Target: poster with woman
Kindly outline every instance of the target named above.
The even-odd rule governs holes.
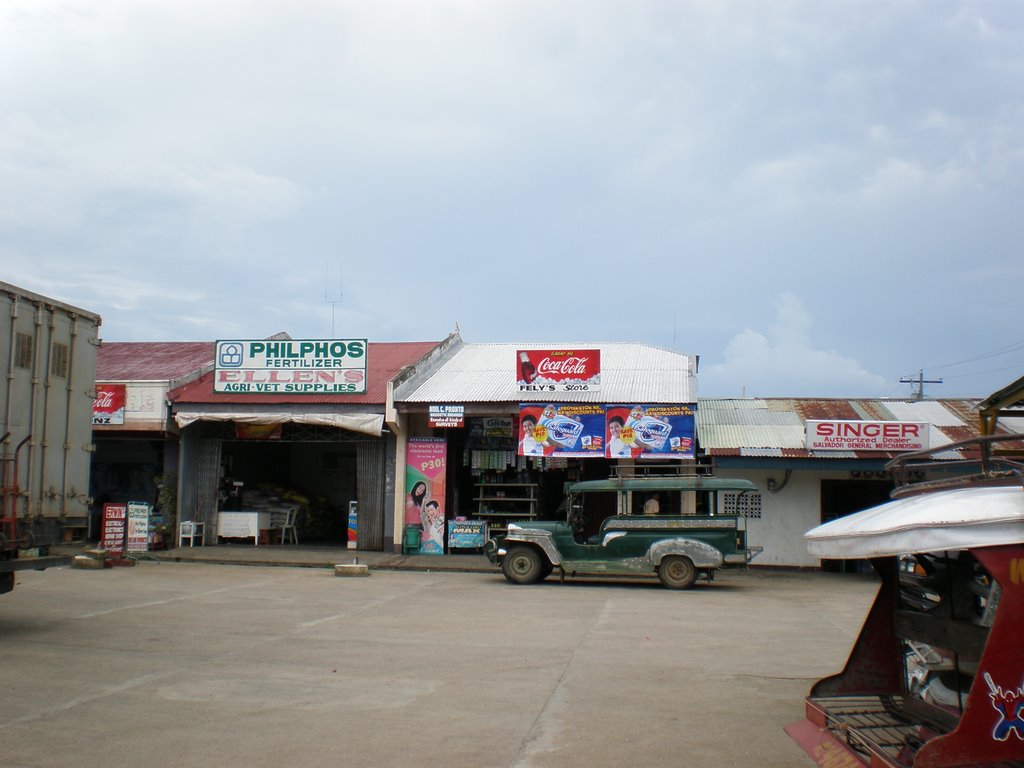
[[[407,525],[417,525],[421,528],[419,554],[444,554],[446,470],[446,438],[410,438],[407,444],[406,494],[405,503],[405,521]]]

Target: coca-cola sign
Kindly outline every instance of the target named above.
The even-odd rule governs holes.
[[[517,350],[516,357],[517,384],[520,392],[560,392],[569,391],[592,392],[600,390],[600,350],[562,349],[558,350]]]
[[[94,399],[92,425],[124,425],[126,394],[126,384],[99,384],[96,388],[96,398]]]

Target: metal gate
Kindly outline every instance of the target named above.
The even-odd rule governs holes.
[[[357,545],[359,549],[379,551],[383,549],[383,542],[385,511],[385,443],[380,440],[359,442],[356,456],[357,474],[358,526]]]

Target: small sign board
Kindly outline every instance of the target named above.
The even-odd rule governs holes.
[[[150,516],[152,511],[152,506],[144,502],[128,502],[126,512],[125,549],[126,554],[143,554],[149,551]]]
[[[428,417],[430,427],[445,428],[455,428],[464,426],[465,410],[464,405],[430,405]]]
[[[112,553],[124,554],[126,535],[127,505],[123,503],[107,503],[103,505],[101,525],[100,548]]]
[[[358,549],[358,502],[354,500],[349,502],[348,516],[347,523],[347,549]]]
[[[480,520],[448,520],[448,549],[478,549],[483,547],[488,537],[488,525],[486,521]]]

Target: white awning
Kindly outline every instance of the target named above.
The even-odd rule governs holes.
[[[353,413],[349,414],[327,413],[219,412],[197,411],[184,411],[173,414],[178,427],[184,427],[197,421],[232,422],[263,425],[293,423],[315,426],[334,427],[380,437],[384,418],[383,414]]]
[[[1017,485],[1000,487],[978,487],[941,491],[903,498],[831,521],[804,534],[809,553],[817,557],[843,559],[898,555],[994,546],[1024,542],[1024,489]]]

